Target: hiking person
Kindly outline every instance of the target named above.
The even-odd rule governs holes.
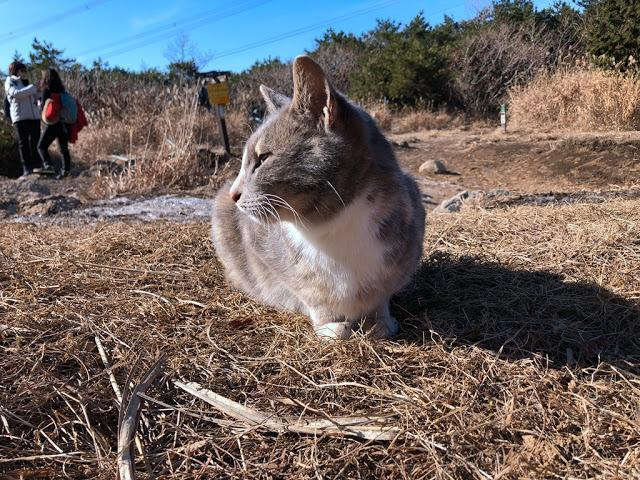
[[[42,119],[45,124],[37,148],[44,165],[51,165],[51,160],[48,150],[49,146],[57,139],[63,157],[63,161],[57,173],[56,178],[62,178],[69,175],[71,167],[71,160],[68,145],[72,125],[76,123],[77,113],[77,107],[75,99],[68,95],[57,71],[52,68],[43,70],[40,87],[42,92]],[[67,99],[73,104],[69,106]],[[73,108],[73,112],[68,111]]]
[[[41,167],[41,161],[38,152],[37,147],[40,136],[40,110],[37,102],[40,98],[40,93],[35,85],[29,82],[26,66],[22,62],[14,61],[9,66],[9,75],[5,82],[5,91],[9,106],[10,118],[17,135],[20,160],[24,176],[33,173],[34,168]]]

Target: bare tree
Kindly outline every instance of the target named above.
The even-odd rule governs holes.
[[[198,69],[205,67],[213,58],[213,54],[210,50],[204,51],[200,50],[192,41],[187,33],[181,32],[172,39],[167,46],[164,53],[165,58],[172,64],[183,64],[193,62]]]
[[[525,24],[516,25],[510,24],[497,24],[465,38],[453,56],[453,67],[455,74],[455,90],[459,100],[467,111],[476,114],[486,114],[496,110],[504,99],[507,91],[510,87],[527,82],[540,71],[550,69],[570,60],[574,51],[575,39],[561,32],[550,31],[544,28]]]

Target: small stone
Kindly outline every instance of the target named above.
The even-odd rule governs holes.
[[[434,209],[434,213],[451,213],[458,212],[461,208],[464,202],[469,200],[476,196],[476,192],[463,191],[448,199],[443,201],[439,206]]]
[[[419,172],[422,173],[445,174],[450,172],[449,171],[445,164],[441,161],[437,160],[428,160],[422,164],[419,168]]]
[[[15,183],[18,191],[17,193],[35,193],[41,195],[50,195],[50,190],[47,186],[40,182],[40,179],[33,175],[29,175],[18,178]]]
[[[23,202],[20,206],[20,214],[25,215],[37,215],[35,216],[51,215],[64,212],[75,209],[81,206],[82,202],[74,197],[58,195],[52,196],[32,199],[34,200]]]

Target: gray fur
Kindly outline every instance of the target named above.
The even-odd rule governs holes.
[[[380,337],[395,334],[396,326],[388,307],[389,298],[406,284],[416,269],[422,250],[425,215],[418,188],[413,179],[399,168],[391,147],[370,116],[333,89],[319,66],[307,56],[297,57],[293,66],[294,96],[291,100],[265,87],[260,87],[271,114],[247,142],[241,172],[233,184],[221,188],[214,201],[212,239],[229,281],[257,300],[279,308],[309,314],[318,335],[343,338],[348,336],[355,322],[362,321],[362,325]],[[354,245],[349,236],[351,225],[360,238],[369,238],[360,233],[371,231],[371,240],[362,245]],[[231,196],[240,197],[236,204]]]

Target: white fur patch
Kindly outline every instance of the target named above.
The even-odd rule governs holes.
[[[383,267],[384,248],[377,236],[377,225],[371,203],[366,201],[366,192],[353,201],[329,222],[306,229],[285,221],[285,229],[289,238],[301,251],[306,260],[315,267],[317,275],[322,275],[334,286],[331,301],[342,315],[352,318],[362,313],[362,303],[356,304],[355,298],[359,290],[367,287],[378,278]]]

